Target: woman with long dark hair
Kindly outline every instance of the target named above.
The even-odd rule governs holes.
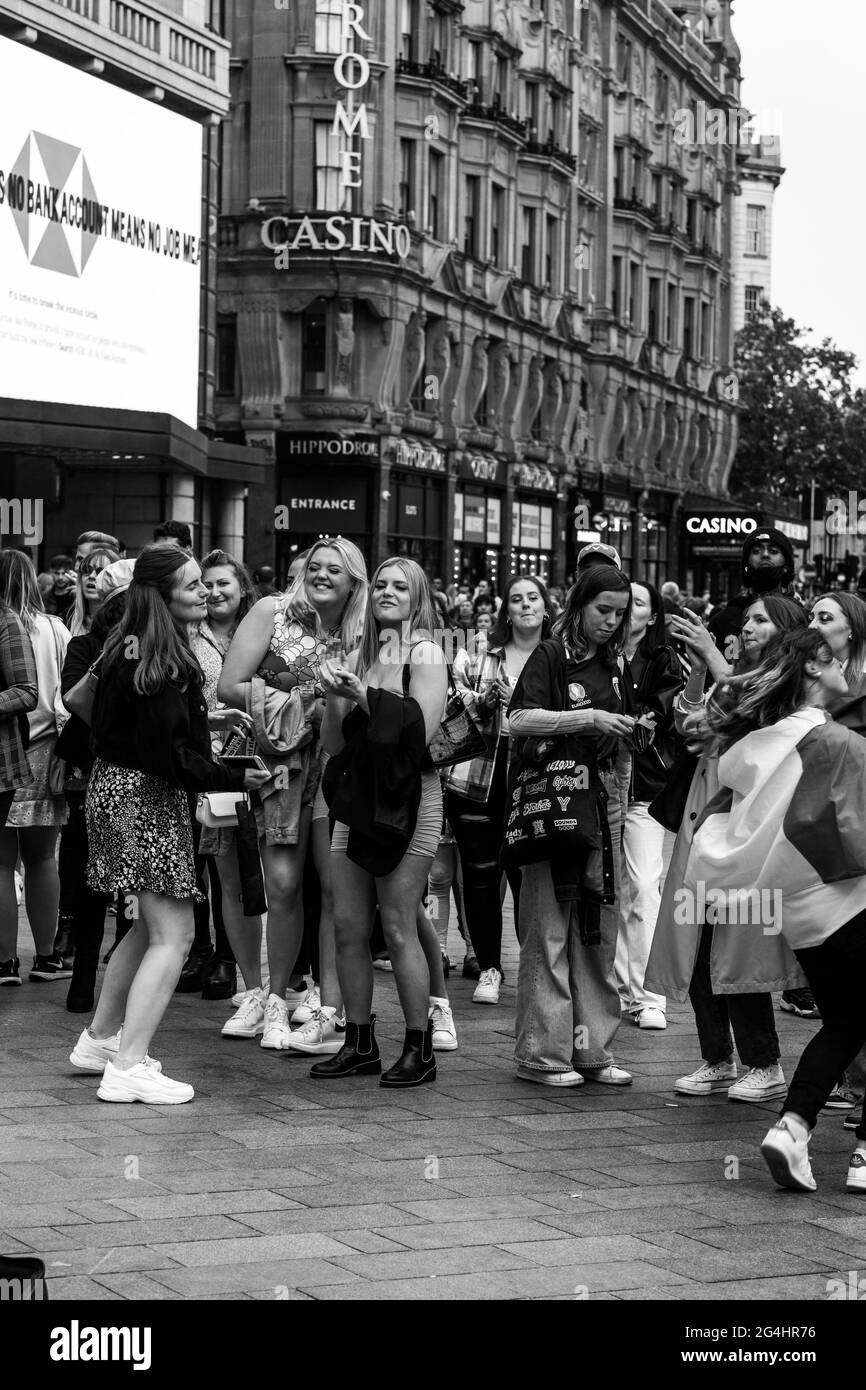
[[[166,1078],[147,1050],[173,993],[193,935],[193,901],[197,894],[188,793],[258,788],[270,778],[264,771],[233,771],[212,756],[201,670],[188,643],[188,626],[206,617],[205,593],[198,564],[173,542],[147,546],[136,561],[124,616],[105,641],[93,711],[92,728],[96,756],[87,791],[88,883],[93,892],[110,893],[125,888],[138,918],[112,955],[92,1024],[81,1036],[69,1060],[82,1070],[103,1073],[98,1095],[105,1101],[181,1104],[193,1099],[193,1086]]]
[[[472,1002],[497,1005],[503,975],[501,961],[502,928],[500,856],[506,819],[507,775],[510,747],[508,709],[517,680],[530,656],[544,636],[549,635],[554,614],[545,585],[535,577],[513,575],[506,584],[499,613],[489,637],[472,653],[464,645],[457,653],[454,663],[454,682],[479,720],[488,739],[488,749],[473,760],[453,767],[446,781],[446,813],[457,842],[463,871],[463,886],[467,925],[481,972]],[[508,875],[514,903],[515,927],[519,930],[520,870],[511,870]]]
[[[770,648],[762,665],[729,682],[730,699],[718,707],[712,701],[707,712],[708,733],[719,756],[719,791],[697,826],[683,883],[687,892],[703,884],[705,892],[774,900],[773,918],[806,975],[820,1007],[822,1026],[803,1051],[777,1121],[763,1140],[762,1153],[777,1185],[797,1191],[815,1191],[808,1147],[820,1113],[840,1075],[866,1043],[866,1016],[862,1000],[866,953],[866,844],[862,835],[866,811],[866,745],[860,736],[836,724],[827,714],[828,707],[847,692],[845,672],[820,631],[795,629]],[[847,1191],[866,1192],[866,1127],[861,1116],[847,1177]]]
[[[589,1080],[618,1087],[632,1083],[632,1075],[615,1064],[610,1046],[620,1024],[621,1008],[614,970],[619,917],[617,901],[599,906],[597,923],[589,924],[548,860],[524,867],[520,900],[521,942],[516,1021],[518,1078],[549,1085],[571,1087]],[[625,712],[623,648],[629,628],[632,599],[630,581],[616,567],[604,563],[581,572],[553,629],[553,636],[539,645],[526,663],[508,709],[511,737],[558,742],[565,735],[579,736],[579,745],[563,743],[564,761],[573,761],[601,791],[613,855],[613,888],[619,894],[620,834],[631,763],[628,741],[636,721]]]
[[[437,625],[427,577],[415,562],[401,557],[384,562],[373,576],[360,648],[340,665],[324,664],[321,677],[329,695],[322,739],[331,758],[323,784],[337,822],[330,842],[338,968],[348,1026],[344,1045],[334,1057],[311,1068],[311,1076],[322,1080],[382,1072],[372,1009],[374,975],[369,945],[377,901],[406,1025],[403,1055],[380,1079],[384,1087],[413,1087],[436,1078],[432,1035],[430,973],[417,928],[417,913],[439,842],[442,820],[442,789],[436,770],[422,771],[426,750],[442,719],[448,689],[443,650],[430,638]],[[439,943],[431,930],[433,954],[438,957]]]
[[[649,804],[666,783],[674,760],[673,703],[686,681],[676,652],[665,638],[665,610],[658,590],[646,581],[632,582],[632,606],[630,627],[624,649],[633,711],[653,726],[634,736],[642,741],[634,750],[628,802],[622,835],[622,887],[616,973],[623,1002],[633,1021],[641,1028],[660,1030],[666,1027],[666,997],[646,989],[644,978],[660,902],[660,883],[663,872],[664,828],[649,816]]]
[[[688,996],[694,1011],[702,1060],[696,1070],[677,1079],[675,1090],[682,1095],[704,1095],[724,1089],[733,1101],[761,1103],[785,1093],[772,1000],[773,991],[798,988],[806,983],[796,961],[780,936],[751,931],[683,909],[677,900],[697,820],[718,789],[718,760],[712,748],[702,751],[691,782],[664,887],[646,974],[647,987],[681,1001]],[[688,647],[692,664],[686,687],[673,705],[677,732],[699,742],[709,700],[719,692],[720,699],[731,676],[760,668],[776,640],[788,630],[805,627],[808,618],[800,605],[782,595],[766,594],[746,606],[739,643],[740,655],[734,669],[706,646],[708,632],[692,617],[674,617],[671,632]],[[706,692],[705,650],[717,667],[719,683]],[[739,1078],[733,1047],[748,1070]]]

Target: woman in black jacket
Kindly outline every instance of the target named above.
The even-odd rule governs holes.
[[[649,815],[649,804],[665,785],[674,757],[673,703],[686,681],[678,656],[665,637],[664,608],[660,593],[647,582],[632,582],[631,624],[624,649],[631,713],[654,727],[636,730],[628,805],[622,832],[622,879],[620,903],[620,923],[615,965],[619,993],[633,1021],[643,1029],[666,1029],[666,998],[645,989],[644,977],[659,908],[663,860],[664,828]]]
[[[146,1052],[171,997],[194,935],[193,904],[197,891],[187,793],[258,788],[268,780],[266,772],[231,770],[212,755],[201,670],[188,644],[187,625],[204,619],[206,594],[198,564],[173,542],[147,546],[136,563],[125,615],[107,639],[99,669],[92,725],[95,759],[87,791],[88,885],[97,894],[125,889],[138,917],[112,957],[91,1027],[82,1034],[69,1060],[82,1070],[103,1073],[98,1095],[106,1101],[181,1104],[193,1099],[193,1087],[162,1076],[160,1066]]]

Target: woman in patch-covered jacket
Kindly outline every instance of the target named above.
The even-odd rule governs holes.
[[[454,661],[454,679],[467,704],[479,720],[488,739],[488,751],[471,761],[454,766],[447,779],[446,815],[458,845],[463,872],[463,891],[467,925],[481,974],[472,1002],[496,1005],[503,976],[501,964],[502,920],[500,855],[505,824],[507,793],[506,778],[511,744],[507,711],[519,675],[542,639],[550,633],[554,614],[545,585],[535,577],[512,576],[506,584],[498,618],[486,644],[471,655],[463,648]],[[519,930],[520,870],[511,869],[508,876],[514,902],[515,927]]]

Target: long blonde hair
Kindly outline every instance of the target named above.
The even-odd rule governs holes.
[[[422,640],[433,640],[437,627],[436,613],[428,579],[423,569],[414,561],[405,557],[391,557],[379,565],[370,582],[369,595],[356,673],[361,680],[379,657],[380,645],[378,624],[372,613],[372,597],[377,580],[384,569],[394,567],[402,571],[408,583],[410,599],[410,616],[404,625],[410,644]]]
[[[340,556],[353,585],[339,621],[339,636],[342,649],[347,654],[353,651],[360,641],[367,609],[368,575],[365,559],[357,545],[341,537],[318,540],[305,555],[303,567],[285,595],[284,605],[287,616],[300,624],[312,634],[321,634],[318,616],[306,597],[306,587],[309,565],[318,551],[325,549],[335,550]]]
[[[120,559],[119,552],[107,546],[96,546],[81,562],[82,567],[76,574],[75,598],[73,611],[70,620],[70,631],[72,636],[82,635],[90,630],[91,620],[87,610],[87,604],[84,596],[83,567],[92,568],[95,561],[99,562],[98,569],[103,570]]]

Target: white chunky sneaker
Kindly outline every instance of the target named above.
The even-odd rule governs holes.
[[[285,1001],[288,1007],[290,1014],[296,1009],[304,1004],[307,1000],[310,993],[310,988],[307,984],[305,979],[301,989],[293,989],[290,985],[285,992]]]
[[[788,1089],[781,1066],[776,1064],[768,1067],[749,1069],[743,1077],[728,1089],[728,1096],[730,1100],[758,1103],[786,1096]]]
[[[490,1005],[495,1005],[499,1003],[500,988],[503,976],[497,968],[489,968],[481,972],[480,978],[473,995],[473,1002]]]
[[[660,1009],[652,1006],[646,1006],[634,1018],[640,1028],[646,1030],[665,1030],[667,1026],[666,1014]]]
[[[458,1044],[452,1009],[446,999],[430,998],[428,1019],[432,1022],[432,1045],[434,1051],[450,1051],[457,1050]]]
[[[77,1069],[102,1076],[106,1063],[115,1059],[119,1049],[122,1033],[122,1029],[113,1037],[106,1039],[94,1039],[88,1029],[84,1029],[68,1059]],[[162,1064],[155,1059],[146,1056],[143,1062],[158,1073],[162,1071]]]
[[[342,1049],[345,1039],[346,1027],[345,1018],[338,1018],[336,1008],[332,1006],[325,1006],[316,1010],[312,1018],[300,1027],[290,1031],[288,1046],[289,1050],[312,1055],[334,1055]]]
[[[796,1191],[816,1191],[817,1185],[811,1171],[808,1149],[810,1136],[804,1139],[796,1136],[790,1128],[786,1119],[782,1118],[770,1130],[762,1143],[761,1152],[775,1182],[781,1187]]]
[[[295,1028],[311,1021],[322,1007],[320,988],[315,985],[307,991],[305,1000],[293,1009],[289,1004],[291,1023]]]
[[[260,1046],[265,1049],[278,1050],[288,1050],[290,1034],[289,1017],[289,1009],[284,999],[279,996],[270,994],[265,1011],[263,1034]]]
[[[247,1039],[254,1038],[263,1033],[267,997],[261,988],[249,990],[242,997],[242,1001],[235,1014],[226,1022],[221,1031],[222,1036],[230,1038]]]
[[[680,1094],[697,1095],[707,1095],[719,1090],[726,1089],[737,1079],[737,1069],[734,1061],[730,1060],[712,1064],[702,1061],[699,1067],[692,1073],[678,1079],[675,1084],[675,1091]]]
[[[246,995],[251,991],[242,980],[242,987],[236,993],[232,995],[230,1002],[234,1008],[238,1008],[243,1002]],[[265,977],[262,982],[261,989],[265,999],[267,999],[269,992],[269,980]]]
[[[194,1090],[191,1085],[175,1081],[161,1074],[146,1060],[125,1071],[119,1069],[110,1061],[106,1063],[102,1081],[97,1092],[98,1097],[105,1101],[120,1103],[139,1102],[156,1105],[170,1105],[187,1103],[194,1098]]]

